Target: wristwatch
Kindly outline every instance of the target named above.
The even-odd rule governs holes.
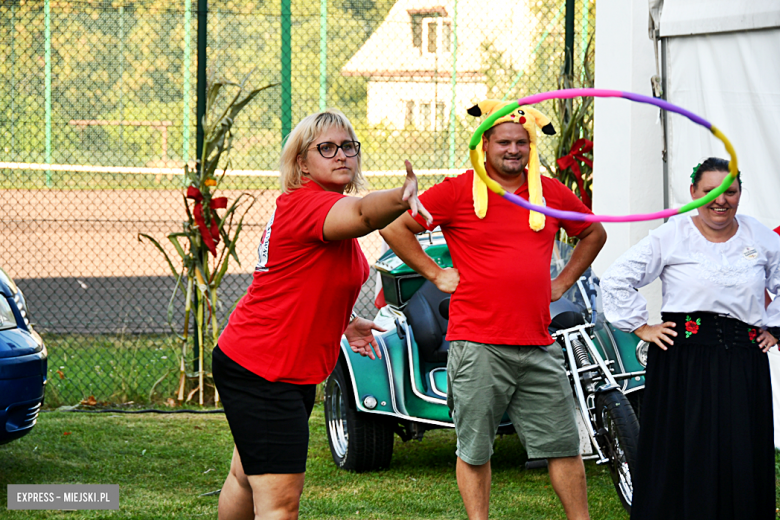
[[[353,310],[351,313],[349,321],[350,325],[357,317],[358,319],[358,315]]]

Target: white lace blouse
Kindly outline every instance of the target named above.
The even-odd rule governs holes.
[[[605,273],[601,280],[601,292],[606,319],[622,330],[633,331],[648,321],[647,302],[637,289],[650,283],[660,276],[663,295],[662,312],[689,312],[702,311],[727,315],[757,327],[780,327],[780,298],[776,298],[766,310],[764,306],[764,288],[777,295],[780,288],[780,236],[750,216],[737,215],[738,229],[735,235],[724,243],[711,243],[699,232],[689,215],[681,215],[673,218],[655,230],[620,257]]]

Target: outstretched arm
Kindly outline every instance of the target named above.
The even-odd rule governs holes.
[[[335,203],[329,212],[325,220],[323,230],[323,236],[327,241],[341,240],[363,236],[375,230],[383,228],[410,209],[415,216],[419,212],[427,221],[431,221],[430,215],[418,200],[418,183],[410,162],[405,160],[407,173],[404,185],[400,188],[378,191],[370,193],[364,197],[346,197]]]
[[[577,281],[599,253],[606,241],[607,235],[601,223],[596,222],[589,226],[577,236],[580,240],[575,248],[570,259],[564,268],[559,274],[551,283],[551,300],[555,301],[561,298],[566,291]]]

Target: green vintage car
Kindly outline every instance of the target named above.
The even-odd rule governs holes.
[[[380,309],[374,321],[388,331],[376,336],[383,359],[372,360],[353,353],[343,337],[338,365],[325,383],[325,411],[329,444],[335,462],[340,468],[359,472],[386,468],[391,462],[395,434],[403,440],[422,439],[427,429],[454,428],[446,401],[447,393],[446,359],[450,343],[445,340],[450,297],[408,267],[391,251],[387,251],[376,263],[387,305]],[[579,282],[558,301],[551,304],[551,333],[564,349],[566,364],[577,406],[583,457],[609,465],[616,488],[625,507],[630,508],[632,491],[631,472],[635,464],[647,345],[634,335],[620,331],[604,320],[600,307],[598,281],[589,268]],[[441,267],[452,267],[452,260],[446,243],[441,233],[427,233],[417,237],[426,252]],[[551,264],[551,277],[555,277],[572,254],[572,246],[556,241]],[[498,432],[514,432],[506,416]]]

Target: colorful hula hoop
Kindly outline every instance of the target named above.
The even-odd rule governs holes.
[[[519,206],[557,219],[592,222],[633,222],[660,219],[687,212],[707,204],[726,191],[737,177],[738,171],[736,153],[730,142],[720,130],[701,117],[664,100],[628,92],[612,90],[584,88],[586,89],[566,89],[541,93],[525,97],[502,108],[483,121],[472,136],[469,145],[471,161],[475,171],[492,191]],[[569,99],[576,97],[616,97],[653,105],[665,110],[683,115],[692,121],[710,130],[715,137],[722,141],[730,156],[729,173],[724,179],[721,185],[704,196],[676,209],[672,208],[653,213],[616,216],[610,215],[597,215],[561,210],[535,205],[524,199],[503,189],[499,184],[488,176],[483,165],[479,159],[481,155],[477,149],[484,132],[492,126],[495,121],[523,105],[529,105],[552,99]]]

